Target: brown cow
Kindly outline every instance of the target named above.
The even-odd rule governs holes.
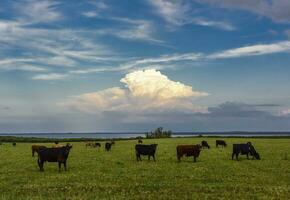
[[[200,156],[199,155],[201,150],[201,145],[197,144],[198,145],[179,145],[176,147],[177,153],[177,158],[179,162],[180,160],[180,158],[184,155],[189,156],[193,156],[194,158],[194,162],[196,162],[196,158]]]
[[[32,152],[32,156],[33,158],[36,151],[38,153],[40,148],[46,148],[46,146],[40,145],[33,145],[31,146]]]

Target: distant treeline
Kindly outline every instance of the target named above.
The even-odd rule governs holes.
[[[95,141],[107,141],[112,140],[116,141],[127,140],[133,140],[144,139],[141,136],[128,138],[48,138],[28,137],[8,136],[0,136],[0,143],[16,142],[27,143],[44,143],[63,142],[63,143],[70,142],[74,142]],[[198,137],[209,138],[255,138],[274,139],[290,139],[290,136],[238,136],[223,136],[213,135],[209,136],[198,135],[194,136],[189,136],[185,138],[194,138]],[[164,134],[154,134],[154,132],[150,132],[145,134],[147,139],[169,138],[171,137],[170,131]],[[176,138],[182,138],[185,136],[176,136]]]
[[[140,137],[124,138],[46,138],[30,137],[26,137],[8,136],[0,136],[0,143],[10,142],[14,142],[33,143],[44,143],[63,142],[63,143],[70,142],[76,142],[95,141],[105,141],[114,140],[118,141],[123,140],[135,140],[139,138]]]
[[[163,127],[159,127],[154,131],[153,131],[145,133],[146,138],[168,138],[172,136],[172,131],[170,130],[164,130]]]

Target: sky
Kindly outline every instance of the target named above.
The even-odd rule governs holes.
[[[175,131],[290,131],[290,0],[138,0],[134,1],[126,0],[0,0],[0,133],[61,132],[137,132],[150,131],[160,126]]]

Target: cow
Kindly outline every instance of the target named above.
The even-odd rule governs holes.
[[[202,140],[201,145],[203,148],[207,148],[210,149],[210,147],[208,143],[206,142],[208,141],[203,141]]]
[[[32,152],[32,156],[33,158],[36,151],[38,154],[39,149],[42,148],[46,148],[46,146],[40,145],[33,145],[31,146]]]
[[[194,162],[196,162],[196,158],[199,157],[200,152],[202,147],[200,147],[202,146],[198,144],[196,145],[178,145],[176,148],[177,154],[177,158],[180,163],[181,156],[182,157],[184,155],[189,156],[193,156],[194,160]]]
[[[137,144],[135,145],[135,149],[136,157],[137,161],[142,161],[141,159],[141,155],[146,155],[148,156],[148,160],[150,160],[151,155],[152,156],[154,161],[156,161],[155,159],[155,155],[157,147],[158,144],[153,144],[147,145],[141,144]]]
[[[40,169],[40,171],[44,171],[43,165],[44,167],[44,162],[58,162],[59,169],[59,173],[61,169],[61,164],[65,165],[64,166],[65,172],[67,169],[66,164],[68,156],[69,156],[70,149],[72,148],[72,145],[68,144],[67,145],[62,147],[56,148],[39,148],[38,155],[38,165]]]
[[[12,144],[15,148],[16,144],[14,141]]]
[[[105,151],[110,151],[113,144],[114,146],[115,142],[113,141],[109,142],[106,142],[105,145]]]
[[[216,146],[217,148],[220,144],[222,147],[226,147],[227,145],[225,141],[223,140],[216,140]]]
[[[140,138],[138,141],[139,144],[142,144],[143,142]]]
[[[97,142],[93,144],[93,147],[98,148],[96,147],[101,147],[101,144],[98,142]]]
[[[238,158],[239,154],[244,155],[246,155],[248,160],[249,158],[249,154],[254,158],[252,159],[257,158],[255,159],[260,160],[260,156],[256,151],[254,147],[251,143],[252,142],[249,142],[245,144],[233,144],[233,146],[232,161],[234,158],[234,156],[236,156],[236,160],[238,160]]]

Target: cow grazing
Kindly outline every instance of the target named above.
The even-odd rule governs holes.
[[[141,161],[141,155],[146,155],[148,156],[148,160],[150,160],[151,155],[152,156],[154,161],[156,161],[155,158],[156,148],[157,150],[157,144],[146,145],[140,144],[136,144],[135,146],[135,150],[137,161]]]
[[[105,145],[105,151],[111,151],[112,144],[113,146],[115,144],[114,141],[110,141],[112,142],[106,142]]]
[[[196,158],[199,157],[200,152],[202,147],[200,147],[202,146],[198,144],[196,145],[179,145],[176,147],[177,153],[177,158],[179,162],[181,158],[184,155],[189,156],[193,156],[194,160],[194,162],[196,162]]]
[[[140,138],[138,141],[139,144],[142,144],[143,142]]]
[[[208,141],[203,141],[202,140],[201,145],[203,148],[207,148],[210,149],[210,147],[208,143],[206,142]]]
[[[249,158],[249,153],[252,157],[253,155],[253,159],[256,158],[258,160],[260,160],[260,156],[256,151],[254,147],[251,143],[252,142],[249,142],[245,144],[233,144],[233,149],[232,158],[233,160],[235,155],[236,156],[236,160],[238,160],[238,158],[239,154],[244,155],[248,156],[247,157],[248,160]]]
[[[31,146],[32,152],[32,156],[33,158],[36,151],[38,154],[39,149],[42,148],[46,148],[46,146],[40,145],[33,145]]]
[[[61,164],[63,164],[66,172],[67,168],[66,167],[66,163],[70,150],[73,147],[69,144],[66,144],[68,145],[58,148],[40,148],[38,152],[38,163],[40,170],[40,171],[44,171],[43,165],[44,167],[44,162],[58,162],[59,170],[60,172],[61,168]]]
[[[16,144],[14,141],[12,144],[15,148]]]
[[[97,142],[93,144],[93,147],[97,148],[102,146],[101,145],[99,142]]]
[[[227,145],[225,141],[223,140],[216,140],[216,146],[217,148],[220,144],[222,147],[226,147]]]

